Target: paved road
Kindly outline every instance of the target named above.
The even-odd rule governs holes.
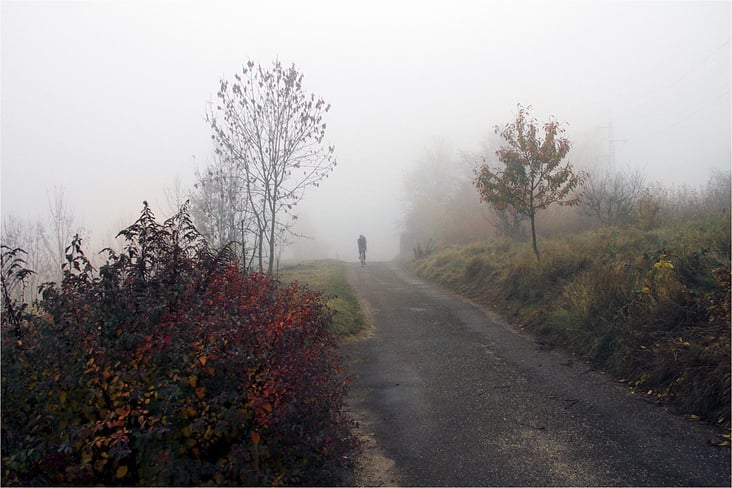
[[[355,265],[349,269],[349,279],[370,313],[374,331],[371,337],[343,347],[357,376],[352,387],[351,404],[359,417],[365,434],[371,434],[384,456],[394,462],[387,484],[434,486],[442,485],[521,486],[579,485],[730,486],[730,450],[706,445],[714,437],[710,427],[673,414],[628,394],[625,388],[570,357],[538,346],[531,338],[518,333],[478,307],[418,279],[390,263],[367,263],[365,269]]]

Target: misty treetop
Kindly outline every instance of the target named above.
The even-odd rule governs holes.
[[[220,167],[209,173],[209,185],[214,182],[220,187],[226,186],[230,202],[237,205],[202,205],[210,212],[221,210],[230,214],[224,218],[233,236],[240,231],[242,245],[252,250],[246,260],[251,267],[256,260],[260,272],[266,270],[272,274],[277,246],[283,244],[296,217],[292,210],[302,199],[307,188],[319,186],[336,165],[334,146],[324,144],[326,128],[324,117],[331,107],[321,98],[303,91],[303,75],[294,66],[284,67],[280,61],[274,61],[270,67],[260,66],[249,60],[232,80],[220,79],[216,105],[212,104],[207,114]],[[222,192],[218,192],[219,196],[203,196],[220,200]],[[227,173],[226,179],[219,174],[217,181],[216,173]]]

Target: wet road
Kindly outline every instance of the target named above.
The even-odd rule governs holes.
[[[390,477],[383,483],[407,486],[498,486],[591,486],[608,485],[639,486],[730,486],[730,450],[707,445],[714,435],[710,427],[672,414],[660,407],[628,394],[627,389],[571,357],[541,347],[480,308],[416,278],[392,263],[368,263],[365,269],[353,264],[348,276],[372,320],[372,336],[343,347],[356,376],[349,399],[365,434],[371,435],[382,454],[394,463]]]

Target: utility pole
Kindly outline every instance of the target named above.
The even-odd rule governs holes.
[[[601,127],[608,130],[608,158],[607,171],[611,173],[615,171],[616,161],[615,142],[627,142],[627,139],[615,139],[614,134],[612,120],[611,116],[609,116],[608,121],[608,126]]]

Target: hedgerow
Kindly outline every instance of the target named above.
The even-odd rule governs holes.
[[[118,234],[124,241],[124,251],[104,250],[107,262],[96,272],[84,254],[79,237],[68,247],[62,283],[44,285],[42,298],[33,308],[14,302],[8,293],[3,295],[2,342],[2,485],[232,485],[323,484],[333,480],[330,476],[346,463],[355,443],[351,434],[352,421],[343,406],[349,378],[342,372],[331,327],[332,317],[320,293],[294,283],[284,286],[265,274],[244,274],[228,251],[212,251],[191,223],[185,208],[160,225],[146,203],[138,221]],[[3,287],[9,287],[27,274],[19,250],[3,249]]]

